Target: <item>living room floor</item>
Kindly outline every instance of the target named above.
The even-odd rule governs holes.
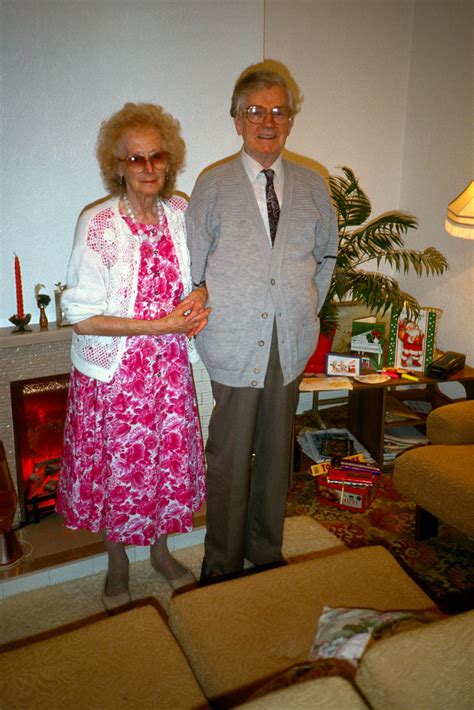
[[[105,547],[100,535],[86,530],[70,530],[65,527],[62,519],[58,514],[53,513],[41,518],[39,523],[26,525],[16,530],[16,535],[23,549],[24,555],[20,562],[8,567],[0,568],[0,600],[8,596],[32,589],[69,580],[106,569],[106,560]],[[180,546],[192,545],[201,541],[205,519],[205,506],[194,517],[195,531],[179,536],[170,537],[169,546],[171,550],[176,548],[178,537]],[[129,547],[128,552],[131,561],[137,561],[148,555],[148,548],[139,548]]]
[[[93,554],[98,554],[105,550],[103,543],[99,534],[92,533],[86,530],[73,531],[66,528],[61,517],[55,513],[42,518],[39,523],[26,525],[16,530],[16,535],[23,549],[24,556],[18,565],[3,569],[0,573],[0,580],[3,581],[8,578],[69,562]]]

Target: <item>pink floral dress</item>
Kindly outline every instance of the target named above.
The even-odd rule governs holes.
[[[192,513],[200,508],[205,491],[202,440],[185,336],[178,333],[161,336],[137,336],[128,338],[126,351],[112,381],[108,384],[91,378],[72,368],[57,509],[71,529],[85,528],[95,532],[106,529],[108,539],[129,544],[152,545],[163,534],[191,531],[193,526]],[[167,226],[161,239],[154,241],[149,228],[139,225],[147,234],[142,239],[135,317],[145,319],[159,318],[170,312],[181,300],[183,289],[172,239]],[[125,218],[133,232],[136,226]]]

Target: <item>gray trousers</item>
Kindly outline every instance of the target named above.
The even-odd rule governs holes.
[[[242,571],[245,558],[257,565],[268,564],[281,560],[281,552],[286,501],[289,480],[292,427],[297,405],[300,377],[284,387],[274,329],[269,363],[263,389],[249,387],[237,388],[211,382],[215,403],[209,426],[209,435],[206,448],[207,470],[207,531],[205,541],[205,569],[210,574],[229,574]]]

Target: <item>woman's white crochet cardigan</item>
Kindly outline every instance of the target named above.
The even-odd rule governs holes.
[[[133,234],[119,212],[119,198],[112,198],[82,212],[77,223],[73,248],[67,271],[67,289],[62,293],[61,303],[64,315],[72,325],[95,315],[106,315],[116,317],[133,317],[136,297],[140,256],[140,239]],[[74,366],[81,372],[100,381],[110,382],[120,362],[126,346],[126,336],[79,335],[73,332],[71,358]],[[185,295],[191,291],[190,265],[186,241],[184,214],[186,203],[180,197],[173,197],[163,203],[179,266]],[[193,341],[188,341],[190,361],[198,360]]]

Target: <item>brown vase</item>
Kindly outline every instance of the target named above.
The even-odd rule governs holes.
[[[40,316],[39,320],[40,330],[43,331],[47,331],[48,329],[48,319],[45,312],[45,308],[44,307],[40,307]]]

